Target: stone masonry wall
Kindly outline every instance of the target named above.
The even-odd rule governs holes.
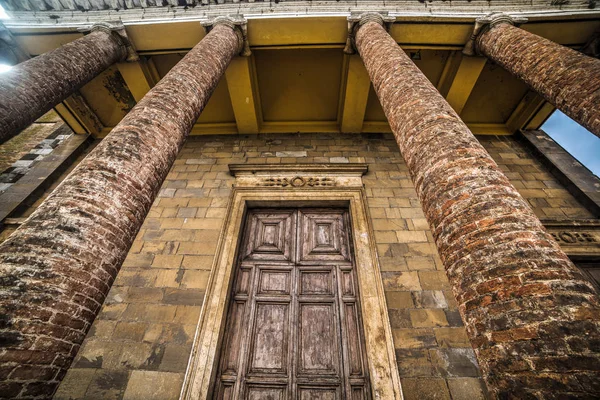
[[[183,148],[131,249],[98,318],[93,325],[74,363],[57,392],[56,399],[98,398],[115,399],[176,399],[181,387],[206,286],[233,179],[227,171],[228,163],[363,162],[369,163],[369,172],[364,179],[386,293],[402,384],[406,399],[480,399],[485,397],[473,351],[470,346],[446,277],[406,168],[392,135],[348,135],[309,134],[303,135],[223,136],[191,137]],[[585,218],[585,210],[512,138],[482,137],[481,141],[541,217],[546,218],[563,213],[560,217]],[[292,157],[292,152],[307,152],[305,157]]]
[[[530,151],[521,143],[512,137],[478,136],[479,140],[519,192],[528,202],[534,211],[537,217],[543,220],[562,219],[583,219],[594,218],[593,214],[580,204],[548,170],[540,161],[533,157]]]

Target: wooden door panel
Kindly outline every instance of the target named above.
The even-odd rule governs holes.
[[[287,388],[283,386],[273,387],[274,386],[252,385],[248,385],[245,398],[248,400],[287,400]]]
[[[308,387],[299,387],[299,400],[336,400],[340,399],[340,392],[339,387],[320,388]]]
[[[354,277],[354,273],[350,270],[341,270],[341,292],[342,296],[349,297],[355,297]]]
[[[289,327],[290,323],[289,318],[289,304],[258,303],[256,307],[256,312],[254,320],[254,330],[251,339],[251,353],[249,367],[249,374],[262,373],[287,375],[288,370],[288,365],[287,361],[288,357]]]
[[[219,389],[217,398],[225,400],[233,400],[234,398],[234,384],[232,383],[226,382],[221,385]]]
[[[352,376],[362,376],[364,372],[363,367],[363,360],[360,339],[360,330],[356,306],[356,303],[346,303],[344,306],[344,313],[346,325],[347,338],[346,347],[348,355],[349,374]]]
[[[294,243],[291,239],[295,237],[295,222],[296,214],[292,211],[270,211],[268,212],[258,212],[250,214],[246,238],[246,249],[244,260],[259,261],[291,261]]]
[[[299,281],[299,295],[326,295],[333,296],[334,294],[333,290],[334,286],[333,281],[334,278],[332,269],[326,270],[307,270],[303,269],[299,271],[300,278]]]
[[[300,228],[301,230],[299,235],[301,242],[300,248],[299,261],[316,261],[320,262],[327,261],[350,261],[347,243],[347,235],[344,226],[344,211],[333,212],[327,211],[304,211],[300,212]]]
[[[328,376],[339,376],[339,339],[336,328],[337,324],[337,317],[334,303],[322,304],[305,303],[300,305],[299,310],[299,338],[298,349],[299,357],[298,374],[302,375],[306,374]]]
[[[262,269],[259,269],[259,275],[257,293],[259,295],[291,295],[291,270],[282,270]]]
[[[223,374],[235,376],[238,370],[242,338],[243,333],[242,329],[246,310],[246,302],[240,301],[234,301],[232,305],[232,309],[229,315],[228,328],[227,330],[226,341],[224,345],[224,353],[222,367]]]
[[[351,395],[351,400],[364,400],[368,398],[366,394],[365,387],[361,386],[353,386],[351,389],[352,397]]]
[[[234,296],[246,296],[249,294],[249,290],[252,270],[251,268],[245,268],[241,267],[238,272],[238,274],[234,291]]]
[[[357,285],[347,227],[349,222],[347,210],[331,209],[268,209],[264,210],[249,210],[236,271],[221,352],[215,398],[237,400],[371,400],[367,374]]]

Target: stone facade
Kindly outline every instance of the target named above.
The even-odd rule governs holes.
[[[406,399],[470,399],[485,398],[480,372],[457,309],[451,290],[406,167],[391,134],[361,135],[304,134],[300,135],[221,136],[193,137],[184,145],[134,243],[115,282],[74,363],[57,392],[57,399],[82,398],[176,398],[180,391],[217,243],[218,234],[223,224],[233,177],[229,174],[227,165],[231,163],[265,163],[272,164],[342,162],[367,162],[370,172],[363,177],[383,276],[402,385]],[[512,137],[479,137],[481,141],[531,205],[539,203],[542,193],[526,191],[525,182],[540,181],[549,188],[562,190],[560,184]],[[587,213],[572,196],[561,192],[560,203],[555,203],[551,196],[545,196],[551,208],[561,209],[566,204],[583,217]]]

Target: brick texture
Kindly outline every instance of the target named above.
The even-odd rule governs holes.
[[[600,138],[600,60],[588,56],[506,23],[499,23],[480,35],[477,40],[477,50],[526,83],[552,104]]]
[[[518,392],[525,398],[582,397],[600,393],[598,369],[600,362],[600,304],[595,291],[547,233],[527,203],[449,105],[385,30],[377,22],[366,22],[356,33],[356,44],[406,163],[458,303],[459,309],[491,395],[505,399]],[[433,274],[428,271],[426,287],[422,279],[417,283],[413,276],[402,277],[393,284],[436,290]],[[413,323],[422,320],[423,315],[410,316]],[[443,321],[439,315],[432,320],[435,325]],[[527,52],[541,56],[528,47]],[[421,339],[412,337],[414,343]]]
[[[125,58],[126,50],[111,34],[101,31],[94,31],[88,35],[64,45],[57,49],[31,59],[16,66],[9,71],[0,75],[0,143],[17,134],[53,107],[114,63]]]
[[[238,37],[232,29],[219,24],[193,49],[161,81],[77,167],[28,219],[25,223],[0,246],[0,303],[2,318],[0,322],[0,336],[3,346],[0,352],[1,393],[4,397],[21,398],[47,397],[52,394],[65,373],[100,308],[125,257],[186,137],[239,46]],[[178,318],[183,311],[168,307],[147,310],[159,319]],[[140,328],[127,324],[117,331],[125,337],[136,337]],[[152,298],[153,294],[142,291],[135,295],[142,299]],[[125,354],[135,358],[139,353]]]

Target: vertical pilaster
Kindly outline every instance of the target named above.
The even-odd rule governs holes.
[[[492,60],[523,81],[547,100],[570,117],[585,127],[595,135],[600,137],[600,59],[590,57],[514,26],[515,20],[504,14],[496,14],[479,20],[474,37],[474,50]]]
[[[7,72],[0,75],[0,143],[10,139],[34,121],[117,61],[124,60],[127,55],[127,42],[106,24],[100,24],[93,28],[91,33],[59,48],[28,60],[17,65]]]
[[[600,362],[600,308],[598,296],[543,227],[524,200],[455,112],[382,26],[383,21],[371,15],[357,22],[355,42],[406,162],[456,298],[490,393],[497,398],[546,398],[595,396],[600,392],[598,369]]]
[[[241,51],[243,40],[238,28],[224,19],[170,71],[127,115],[97,147],[92,151],[17,231],[0,245],[0,335],[2,346],[0,350],[0,396],[10,398],[50,397],[64,375],[102,304],[123,261],[177,154],[233,56]]]

